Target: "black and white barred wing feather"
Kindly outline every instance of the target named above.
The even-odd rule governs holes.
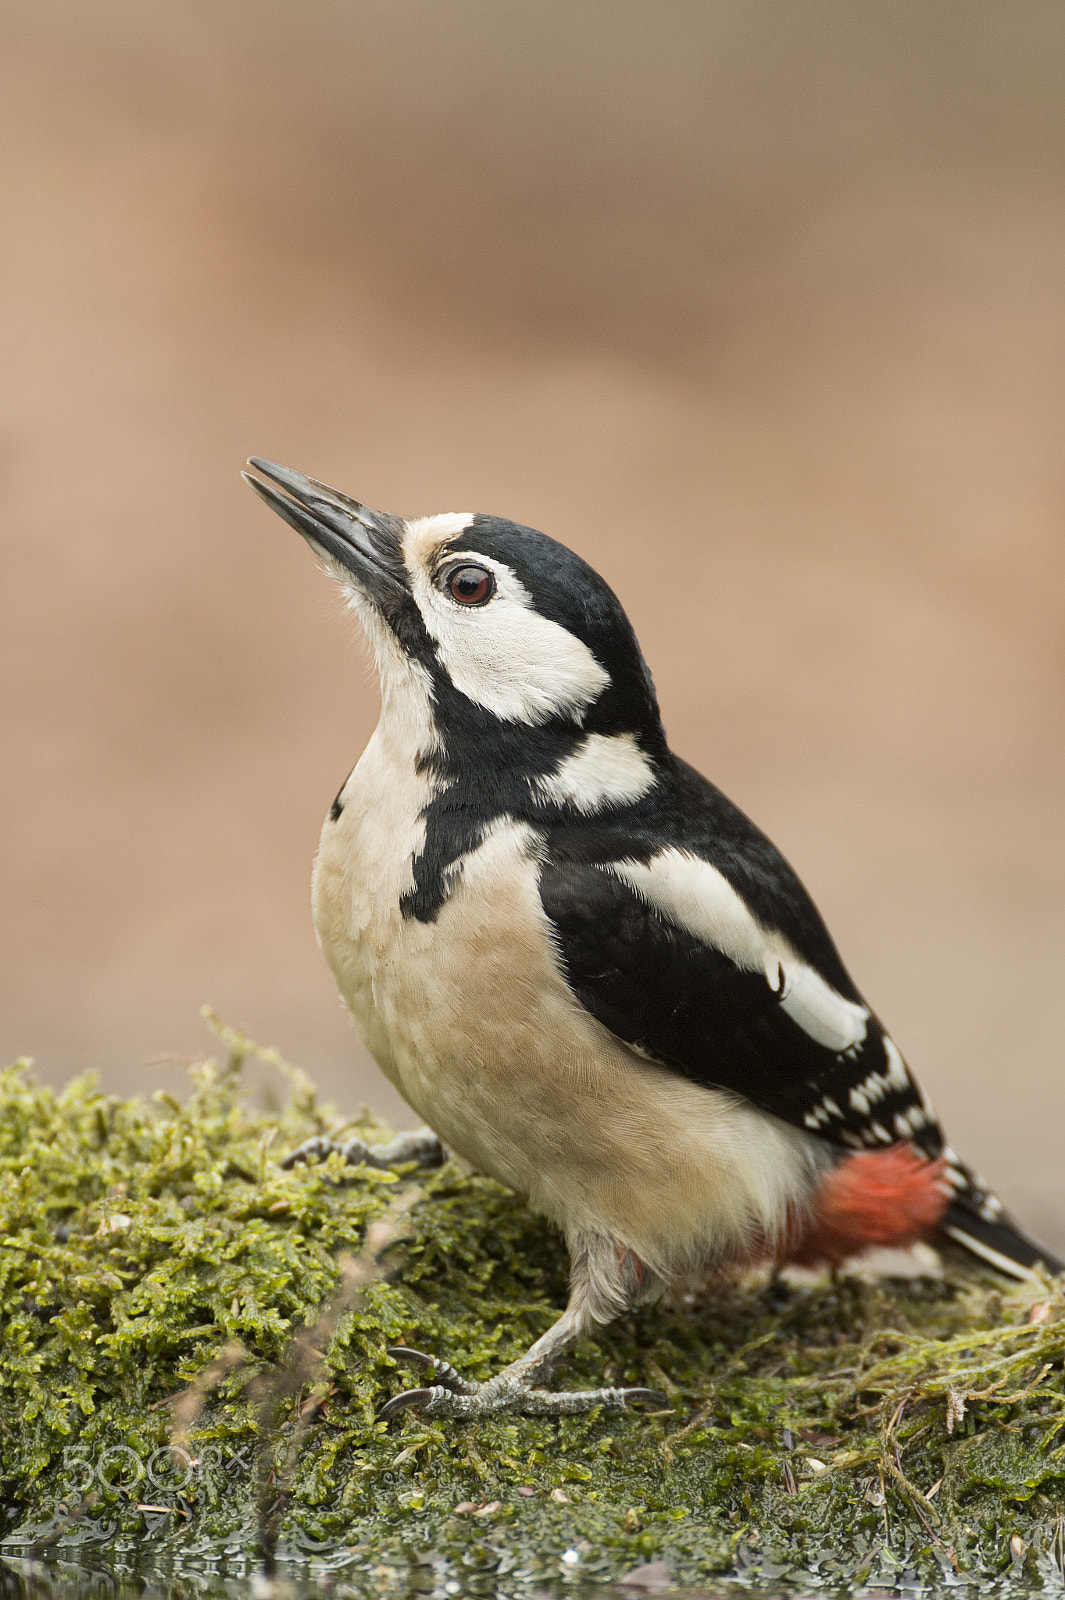
[[[625,859],[607,864],[546,863],[541,873],[541,900],[554,927],[567,979],[578,998],[606,1027],[642,1054],[702,1085],[734,1091],[774,1114],[851,1151],[911,1140],[931,1158],[942,1153],[942,1137],[935,1118],[894,1046],[853,988],[844,993],[799,956],[782,935],[759,925],[726,879],[711,864],[669,848],[644,863]]]
[[[845,1152],[909,1143],[930,1160],[941,1156],[954,1198],[943,1219],[943,1232],[1006,1272],[1054,1258],[1016,1229],[993,1194],[946,1147],[937,1118],[896,1047],[848,978],[815,909],[782,859],[778,869],[793,909],[797,894],[820,962],[803,953],[785,933],[756,915],[724,871],[695,853],[670,846],[640,859],[582,860],[572,837],[542,864],[540,892],[568,982],[575,996],[603,1025],[647,1059],[703,1085],[736,1093]],[[731,877],[739,877],[743,860],[732,853]]]

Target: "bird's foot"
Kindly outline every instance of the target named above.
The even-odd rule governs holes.
[[[388,1355],[431,1369],[435,1382],[428,1387],[407,1390],[387,1401],[377,1414],[379,1419],[388,1419],[411,1407],[432,1418],[452,1417],[470,1419],[505,1411],[537,1416],[558,1416],[582,1413],[601,1406],[609,1410],[625,1410],[632,1404],[651,1403],[658,1409],[667,1409],[670,1403],[663,1393],[642,1387],[623,1388],[607,1387],[592,1390],[554,1391],[536,1386],[537,1365],[522,1358],[487,1382],[478,1383],[463,1379],[452,1365],[404,1346],[389,1348]]]
[[[400,1134],[387,1144],[374,1146],[357,1137],[337,1142],[326,1136],[315,1136],[305,1141],[289,1153],[281,1163],[282,1169],[290,1169],[298,1164],[323,1162],[333,1153],[339,1153],[347,1165],[365,1165],[380,1169],[391,1169],[412,1161],[425,1168],[441,1166],[445,1159],[444,1150],[436,1134],[426,1127]]]

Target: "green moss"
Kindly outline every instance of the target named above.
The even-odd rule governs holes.
[[[241,1063],[255,1046],[222,1028],[230,1060],[195,1066],[190,1100],[116,1101],[83,1077],[59,1094],[34,1085],[22,1065],[0,1075],[0,1529],[7,1551],[96,1549],[129,1561],[246,1553],[266,1543],[340,1567],[397,1575],[420,1561],[461,1574],[510,1572],[510,1580],[619,1575],[643,1560],[664,1560],[684,1582],[724,1572],[829,1583],[962,1573],[1060,1582],[1065,1540],[1065,1295],[1060,1281],[1013,1290],[959,1267],[941,1279],[878,1284],[847,1277],[792,1289],[763,1282],[718,1287],[690,1306],[649,1311],[578,1345],[558,1375],[563,1385],[648,1384],[669,1391],[673,1412],[435,1424],[409,1411],[389,1427],[374,1420],[381,1400],[411,1379],[385,1352],[398,1341],[445,1355],[471,1377],[489,1377],[548,1327],[566,1298],[566,1253],[556,1233],[498,1185],[449,1166],[427,1177],[325,1166],[282,1172],[277,1158],[328,1122],[305,1078],[287,1067],[291,1096],[280,1114],[258,1114],[241,1100]],[[405,1211],[404,1235],[384,1251],[385,1274],[373,1270],[362,1244],[370,1225]],[[386,1134],[365,1116],[358,1126],[372,1138]]]

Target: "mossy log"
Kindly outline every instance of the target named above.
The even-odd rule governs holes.
[[[0,1075],[0,1548],[9,1555],[106,1552],[109,1562],[166,1563],[266,1551],[385,1582],[409,1580],[411,1567],[496,1573],[495,1583],[617,1577],[646,1562],[664,1562],[679,1583],[704,1583],[710,1573],[831,1584],[1013,1578],[1060,1587],[1065,1559],[1065,1283],[1047,1280],[1015,1289],[953,1263],[939,1277],[896,1282],[841,1275],[797,1286],[767,1281],[717,1285],[682,1305],[652,1309],[580,1343],[557,1374],[562,1385],[645,1384],[670,1395],[669,1413],[435,1423],[409,1411],[388,1425],[375,1420],[381,1401],[410,1380],[386,1349],[401,1342],[442,1355],[471,1377],[488,1378],[546,1329],[565,1300],[567,1257],[557,1232],[496,1183],[449,1165],[431,1175],[324,1166],[283,1171],[278,1160],[300,1140],[334,1126],[304,1076],[219,1024],[230,1059],[195,1065],[190,1099],[115,1100],[82,1077],[59,1094],[34,1084],[23,1063]],[[241,1096],[241,1063],[254,1050],[288,1073],[289,1101],[276,1113],[255,1112]],[[367,1114],[352,1125],[372,1140],[388,1136]]]

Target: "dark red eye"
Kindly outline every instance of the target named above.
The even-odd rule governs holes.
[[[493,594],[495,585],[493,573],[479,566],[470,565],[453,569],[446,577],[446,588],[451,597],[460,604],[474,606],[484,604]]]

